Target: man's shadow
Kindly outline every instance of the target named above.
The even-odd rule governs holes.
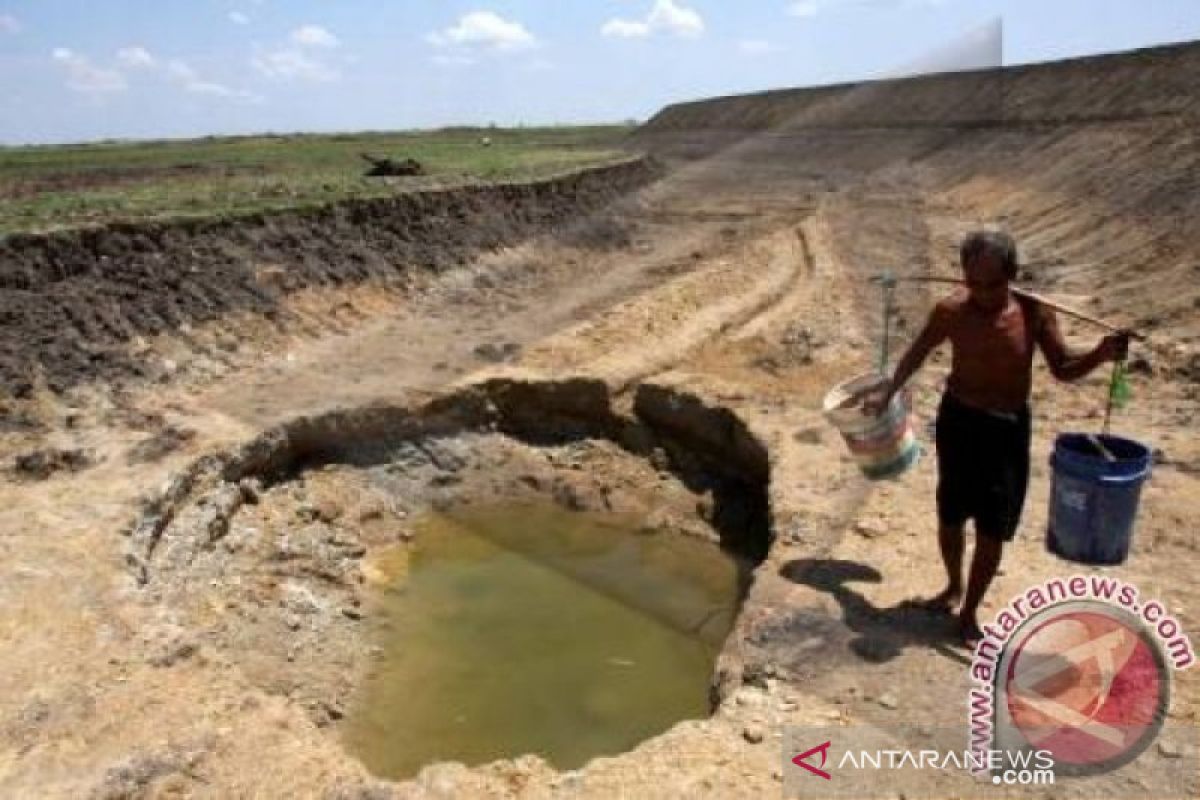
[[[837,559],[796,559],[785,564],[779,571],[782,576],[795,583],[809,586],[832,595],[842,608],[844,624],[857,636],[849,644],[849,648],[862,659],[877,663],[887,662],[899,655],[906,647],[917,646],[930,648],[942,655],[964,665],[970,665],[968,654],[950,645],[960,641],[958,621],[951,613],[928,609],[915,600],[906,600],[895,606],[884,608],[875,607],[863,595],[845,585],[852,582],[880,583],[883,577],[875,568],[856,562]]]

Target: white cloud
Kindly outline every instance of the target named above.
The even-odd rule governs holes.
[[[22,30],[22,26],[15,16],[8,14],[0,14],[0,33],[16,34]]]
[[[743,39],[738,41],[737,46],[739,51],[744,54],[752,56],[763,55],[779,51],[779,47],[766,40],[760,39]]]
[[[66,69],[68,74],[67,85],[73,90],[97,98],[107,94],[125,91],[129,87],[124,75],[118,70],[96,66],[85,56],[74,52],[69,49],[60,47],[53,50],[52,57]]]
[[[655,0],[654,5],[645,18],[640,20],[630,20],[618,18],[611,19],[602,26],[601,31],[603,36],[623,38],[639,38],[648,36],[654,33],[661,32],[683,37],[693,37],[701,35],[705,29],[705,23],[699,12],[670,0]]]
[[[273,51],[259,53],[252,58],[252,66],[261,73],[270,78],[284,80],[297,80],[316,83],[335,81],[341,76],[336,69],[325,64],[298,49],[285,48]]]
[[[189,83],[185,86],[186,90],[193,93],[210,95],[229,98],[252,99],[256,99],[256,96],[251,93],[244,90],[236,90],[221,84],[208,81],[196,80]]]
[[[203,78],[186,62],[176,59],[162,63],[144,48],[139,46],[128,46],[118,50],[116,56],[119,63],[127,69],[149,71],[165,76],[169,82],[189,93],[258,102],[260,97],[248,91],[232,88]],[[61,46],[52,50],[52,58],[67,70],[69,88],[98,99],[107,94],[126,91],[129,87],[126,74],[119,69],[97,66],[88,57]]]
[[[174,59],[167,64],[167,74],[172,80],[183,83],[198,79],[195,72],[185,61]]]
[[[241,100],[257,101],[262,99],[250,91],[235,89],[215,82],[202,79],[193,67],[181,60],[174,59],[167,63],[166,70],[167,77],[175,84],[189,93]]]
[[[612,19],[605,23],[601,30],[602,36],[618,38],[643,38],[649,36],[651,32],[649,24],[641,21],[632,21],[620,19]]]
[[[234,23],[240,25],[248,25],[251,19],[244,13],[237,11],[231,11],[228,16],[229,20]]]
[[[428,34],[425,38],[427,42],[439,48],[459,47],[467,49],[480,48],[498,51],[513,51],[529,49],[538,46],[538,41],[521,23],[507,20],[490,11],[473,11],[462,16],[456,24],[446,29]]]
[[[156,64],[156,60],[145,48],[138,46],[123,47],[117,51],[117,58],[120,63],[125,66],[136,69],[141,68],[153,68]]]
[[[787,9],[787,13],[792,16],[801,17],[809,17],[816,16],[827,4],[817,0],[798,0],[789,5]]]
[[[694,36],[702,33],[705,26],[702,18],[697,11],[676,4],[671,0],[656,0],[656,4],[650,15],[648,21],[652,29],[659,29],[683,36]]]
[[[340,40],[326,29],[318,25],[308,24],[296,29],[292,32],[290,38],[297,45],[310,47],[333,48],[340,46]]]

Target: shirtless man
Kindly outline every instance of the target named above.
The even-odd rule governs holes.
[[[1029,400],[1034,350],[1040,348],[1054,378],[1065,381],[1080,379],[1105,362],[1125,358],[1129,339],[1125,333],[1108,335],[1086,354],[1068,350],[1052,309],[1012,294],[1008,286],[1017,274],[1017,250],[1011,237],[1001,232],[979,231],[965,237],[960,253],[966,287],[937,303],[920,333],[898,364],[886,390],[865,404],[868,413],[878,413],[920,367],[932,350],[949,339],[953,364],[936,419],[938,541],[948,578],[946,589],[926,602],[929,607],[951,612],[961,597],[959,617],[964,643],[972,648],[980,637],[976,611],[999,567],[1004,543],[1013,540],[1023,507],[1029,472],[1030,430]],[[976,540],[965,597],[961,589],[965,522],[973,518]]]

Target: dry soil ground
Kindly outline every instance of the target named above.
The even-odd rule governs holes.
[[[37,464],[5,474],[0,490],[0,795],[64,797],[269,796],[366,797],[764,797],[782,792],[782,732],[787,725],[966,726],[967,664],[949,620],[899,607],[903,600],[940,589],[933,521],[933,458],[892,484],[866,483],[819,412],[822,395],[837,381],[869,367],[875,357],[878,295],[867,279],[883,267],[913,275],[951,275],[957,239],[977,223],[1003,217],[1059,296],[1133,321],[1195,301],[1176,289],[1197,252],[1183,230],[1157,237],[1143,221],[1114,212],[1106,197],[1008,168],[1002,156],[972,171],[928,142],[905,139],[891,155],[827,136],[747,141],[700,162],[678,163],[665,179],[569,228],[579,235],[533,238],[401,291],[361,287],[295,292],[289,309],[315,320],[308,332],[260,328],[252,313],[229,314],[189,331],[192,346],[232,331],[244,343],[237,355],[195,345],[179,356],[192,366],[154,386],[80,387],[66,400],[39,394],[22,406],[30,422],[2,432],[7,458],[45,448],[85,451],[82,459],[46,456],[48,477],[37,480]],[[710,719],[687,721],[632,751],[562,775],[533,756],[479,767],[432,765],[406,785],[374,780],[338,743],[338,702],[353,694],[352,659],[331,682],[304,674],[327,661],[275,659],[277,643],[315,630],[278,590],[241,618],[222,570],[187,574],[208,583],[181,599],[129,565],[143,543],[127,535],[150,495],[205,454],[231,453],[263,431],[295,417],[351,409],[341,436],[370,438],[352,410],[373,403],[399,419],[428,400],[468,406],[479,381],[501,378],[522,386],[577,378],[598,381],[601,400],[629,415],[631,405],[744,472],[758,469],[745,448],[765,450],[772,538],[714,678],[718,706]],[[1168,603],[1188,631],[1199,626],[1194,525],[1200,500],[1200,446],[1193,431],[1200,398],[1190,317],[1159,319],[1146,369],[1133,376],[1135,403],[1116,417],[1115,428],[1161,449],[1128,564],[1107,570]],[[984,608],[985,616],[1035,580],[1073,572],[1043,549],[1050,444],[1056,431],[1097,429],[1105,376],[1059,385],[1038,365],[1035,392],[1034,472],[1025,522]],[[385,542],[368,531],[379,515],[355,496],[303,511],[332,538],[343,515],[358,514],[359,539],[309,543],[308,564],[334,546],[334,569],[363,569],[357,561]],[[1157,288],[1120,267],[1135,241],[1171,246],[1172,260]],[[915,381],[915,414],[924,440],[948,360],[943,354]],[[1200,705],[1194,672],[1178,674],[1170,720],[1195,726]],[[646,482],[601,446],[595,469],[612,485]],[[933,299],[924,289],[902,294],[903,336],[910,335]],[[236,514],[219,481],[187,513]],[[1138,131],[1116,124],[1089,127],[1091,136],[1114,141],[1108,160]],[[1024,140],[1048,165],[1071,130]],[[969,796],[970,786],[930,781],[932,796]],[[1090,345],[1096,331],[1068,324],[1074,342]],[[327,635],[353,640],[351,613]],[[1086,234],[1095,244],[1086,263],[1074,243]],[[571,502],[594,503],[593,489],[578,486]],[[311,473],[315,494],[337,469]],[[1080,796],[1066,784],[1038,796]],[[336,413],[325,427],[326,438],[338,438]]]

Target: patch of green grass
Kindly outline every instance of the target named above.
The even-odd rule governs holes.
[[[618,146],[631,129],[628,125],[505,129],[459,128],[425,132],[230,137],[174,141],[118,142],[77,145],[0,148],[0,234],[83,227],[118,221],[234,215],[266,210],[317,205],[353,197],[378,197],[409,190],[479,181],[529,179],[623,158]],[[414,158],[423,164],[427,175],[409,178],[366,178],[362,153],[395,159]]]

